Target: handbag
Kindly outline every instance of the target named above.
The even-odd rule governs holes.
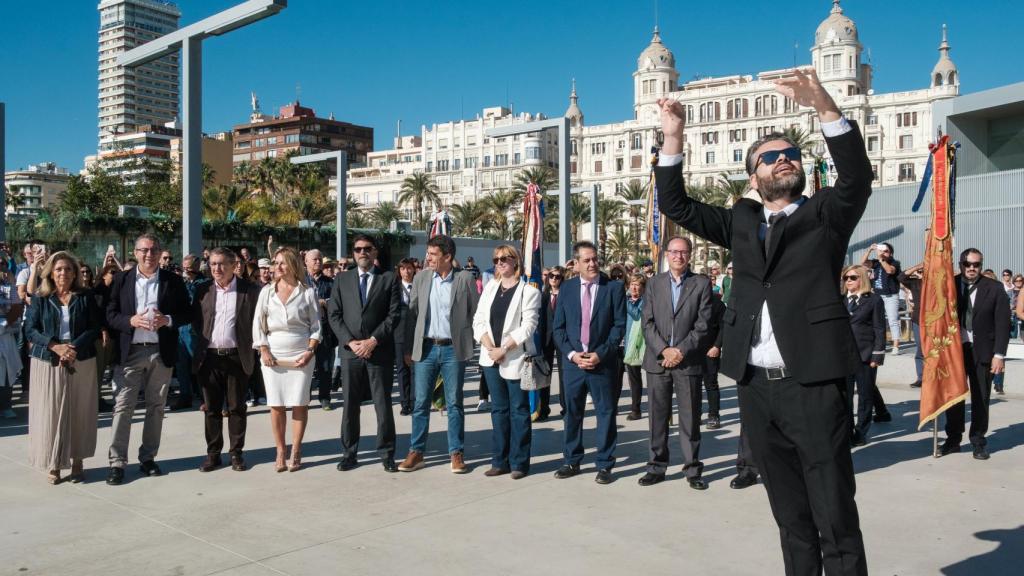
[[[535,391],[541,388],[546,388],[550,386],[551,367],[537,350],[535,333],[523,343],[524,349],[524,357],[520,369],[520,389],[526,391]],[[520,316],[522,304],[524,289],[520,293]]]

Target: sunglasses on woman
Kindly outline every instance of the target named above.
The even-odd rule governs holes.
[[[860,277],[855,275],[846,275],[848,276],[844,276],[844,280],[849,281],[857,281],[861,278]]]
[[[492,263],[496,265],[500,263],[502,264],[511,263],[515,263],[515,258],[510,256],[501,256],[493,258]]]
[[[549,275],[549,279],[556,280],[562,280],[563,278],[563,276],[559,274],[551,274],[553,275]]]

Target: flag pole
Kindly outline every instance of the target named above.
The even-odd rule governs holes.
[[[938,436],[937,423],[938,419],[936,417],[933,421],[933,458],[939,458],[940,456],[938,446]]]

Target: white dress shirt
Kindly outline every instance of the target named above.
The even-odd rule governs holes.
[[[159,269],[150,276],[146,277],[136,268],[135,294],[136,298],[136,314],[146,314],[151,309],[158,310]],[[157,332],[140,328],[134,328],[132,344],[159,343]]]
[[[215,298],[215,307],[214,322],[209,347],[217,349],[226,349],[237,348],[236,331],[237,278],[233,277],[231,281],[225,288],[214,282]]]
[[[375,268],[371,268],[365,271],[356,267],[357,279],[357,286],[361,282],[363,274],[368,274],[367,278],[366,295],[368,296],[373,283],[375,278],[374,269]]]

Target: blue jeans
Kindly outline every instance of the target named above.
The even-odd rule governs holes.
[[[466,363],[457,359],[453,346],[437,346],[424,341],[423,358],[414,364],[414,406],[412,418],[411,451],[424,453],[429,431],[430,407],[435,383],[438,375],[442,376],[448,421],[448,449],[450,454],[463,451],[464,437],[464,423],[463,392]]]
[[[520,380],[508,380],[502,377],[497,366],[482,367],[490,386],[491,398],[492,441],[492,467],[521,471],[525,473],[529,471],[532,433],[529,393],[520,389]]]

